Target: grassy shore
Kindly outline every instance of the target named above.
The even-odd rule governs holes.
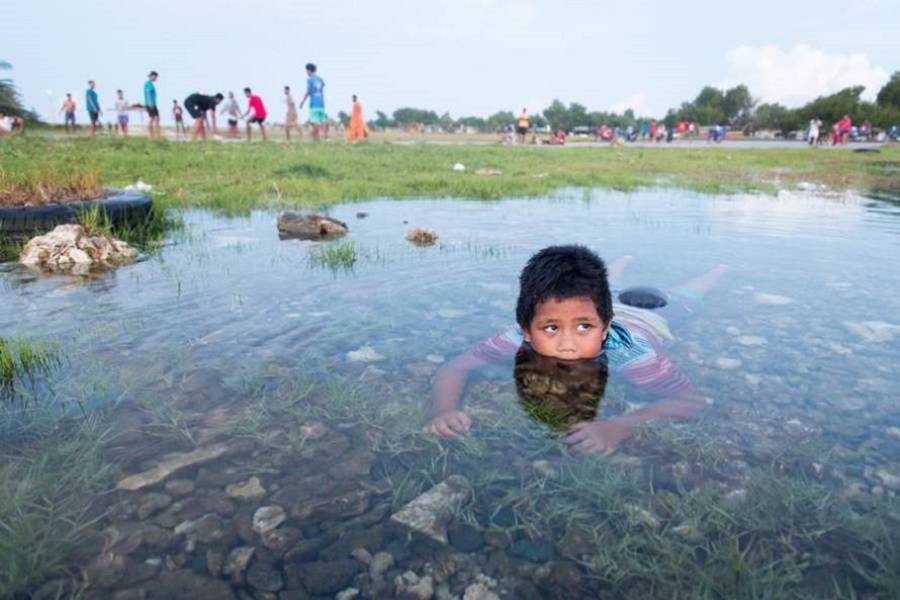
[[[164,194],[157,198],[167,207],[206,207],[227,212],[241,212],[270,205],[323,206],[343,201],[384,197],[448,197],[490,199],[515,196],[538,196],[566,186],[629,190],[647,186],[671,186],[707,192],[759,191],[768,192],[793,188],[806,181],[834,188],[900,194],[900,147],[884,148],[880,153],[786,148],[729,150],[702,146],[695,149],[639,148],[561,148],[458,145],[399,145],[379,142],[350,147],[343,143],[286,145],[282,143],[179,143],[141,139],[99,139],[47,140],[25,137],[0,143],[0,165],[15,176],[19,188],[37,185],[29,179],[31,173],[46,180],[49,172],[63,178],[100,179],[106,186],[120,186],[142,179]],[[465,172],[454,172],[454,163],[465,164]],[[478,169],[490,169],[501,174],[478,174]],[[65,189],[67,181],[57,181],[53,183]],[[0,189],[0,197],[13,191]]]

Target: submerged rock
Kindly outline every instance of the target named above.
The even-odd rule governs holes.
[[[72,271],[78,273],[86,273],[92,266],[107,267],[130,261],[138,254],[128,243],[103,235],[89,236],[81,225],[73,224],[59,225],[49,233],[32,238],[24,247],[19,258],[20,262],[26,266],[54,271]]]
[[[260,561],[253,563],[247,571],[246,576],[247,583],[252,587],[258,590],[270,592],[276,592],[280,590],[284,587],[284,582],[281,574],[271,563]]]
[[[227,556],[221,571],[223,575],[231,576],[233,580],[238,581],[246,570],[256,550],[254,546],[241,546],[232,549]]]
[[[384,575],[395,563],[394,556],[386,552],[377,552],[371,559],[368,565],[370,577],[373,581],[380,581]]]
[[[425,228],[413,228],[408,231],[406,235],[406,240],[411,242],[416,245],[421,246],[429,246],[435,244],[438,239],[438,235],[434,230]]]
[[[260,507],[253,515],[253,523],[252,527],[254,531],[260,534],[264,534],[276,528],[286,520],[287,516],[285,510],[280,506],[276,505]]]
[[[359,362],[368,363],[377,362],[385,360],[385,357],[370,346],[367,345],[355,350],[347,352],[347,359],[352,362]]]
[[[412,571],[408,571],[395,577],[395,592],[398,597],[403,598],[408,598],[414,600],[430,600],[434,594],[433,580],[431,576],[420,577]]]
[[[286,237],[293,237],[305,240],[317,240],[328,239],[341,236],[347,233],[349,229],[346,223],[327,216],[315,214],[306,214],[290,211],[284,211],[278,214],[277,223],[280,234]]]
[[[732,370],[739,367],[743,364],[739,359],[726,357],[719,357],[715,359],[714,363],[717,368],[724,370]]]
[[[846,321],[844,324],[847,329],[861,338],[864,342],[873,343],[879,343],[891,341],[900,333],[900,326],[894,324],[881,321]]]
[[[766,305],[771,305],[775,306],[780,305],[786,305],[794,302],[794,300],[786,296],[775,294],[759,292],[754,294],[754,301],[759,304]]]
[[[175,454],[152,469],[127,477],[116,484],[119,490],[133,491],[159,483],[175,472],[186,467],[209,461],[224,455],[228,448],[225,444],[217,444],[212,446],[202,447],[188,453],[179,453]]]
[[[289,588],[296,588],[301,587],[311,594],[318,596],[333,596],[347,588],[362,567],[357,561],[350,559],[341,559],[332,561],[317,561],[305,563],[287,563],[285,567]]]
[[[533,562],[546,562],[555,557],[555,549],[552,543],[544,540],[534,540],[525,538],[517,541],[510,547],[510,554],[517,557]]]
[[[407,527],[412,530],[420,533],[442,544],[448,544],[447,531],[447,525],[453,512],[469,495],[472,489],[470,482],[464,477],[460,475],[452,475],[403,507],[398,512],[391,516],[391,521]]]
[[[226,493],[229,497],[244,501],[259,500],[266,496],[266,491],[262,486],[258,477],[252,477],[246,481],[227,485],[225,489]]]

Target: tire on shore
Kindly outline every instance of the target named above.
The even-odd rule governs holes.
[[[77,223],[79,214],[98,206],[102,210],[113,225],[136,224],[146,219],[152,209],[152,201],[148,194],[136,191],[109,189],[105,198],[23,207],[0,207],[0,235],[21,236],[47,232],[51,230],[57,225],[67,223]]]

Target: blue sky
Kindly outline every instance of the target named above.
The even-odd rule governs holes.
[[[543,109],[554,98],[585,103],[590,109],[621,110],[630,106],[643,113],[661,115],[666,109],[694,96],[704,84],[748,83],[754,95],[792,105],[855,83],[867,84],[872,94],[900,64],[900,0],[873,0],[800,2],[761,0],[735,2],[707,1],[554,2],[549,0],[415,0],[357,1],[221,0],[207,3],[163,0],[145,2],[26,0],[5,4],[0,25],[0,59],[14,63],[12,75],[28,103],[44,115],[57,110],[64,92],[71,91],[82,105],[86,79],[96,79],[103,107],[111,107],[114,91],[121,86],[131,101],[139,101],[145,76],[151,68],[160,72],[159,95],[164,108],[194,91],[236,91],[248,84],[261,94],[276,121],[283,111],[281,88],[285,83],[302,92],[305,62],[316,62],[325,81],[328,113],[349,109],[351,93],[359,94],[368,118],[377,108],[389,112],[401,106],[428,108],[458,116],[490,114],[498,110]]]

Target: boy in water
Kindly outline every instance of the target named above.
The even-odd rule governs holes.
[[[520,276],[520,291],[516,312],[517,325],[501,331],[443,366],[437,373],[433,384],[432,417],[424,430],[445,437],[464,435],[472,425],[472,418],[461,409],[461,400],[469,371],[484,365],[510,362],[521,353],[530,351],[570,366],[585,360],[605,360],[610,372],[622,374],[631,384],[660,398],[657,402],[629,414],[605,420],[586,420],[572,425],[565,440],[576,451],[610,453],[634,434],[638,426],[652,419],[674,419],[686,417],[703,408],[703,403],[694,393],[691,383],[662,352],[663,340],[670,336],[663,320],[655,314],[625,306],[616,306],[622,316],[614,316],[612,298],[605,265],[595,253],[583,246],[554,246],[543,249],[530,259]],[[683,293],[699,297],[715,283],[723,271],[720,267],[682,286]],[[614,276],[618,276],[625,266],[614,266]]]
[[[301,110],[308,98],[310,102],[309,122],[312,126],[313,140],[319,142],[320,132],[324,128],[325,137],[327,141],[329,132],[324,100],[324,88],[325,84],[321,77],[316,74],[317,70],[316,64],[311,63],[306,64],[306,71],[308,76],[307,85],[307,90],[299,106]]]
[[[264,124],[267,114],[262,99],[257,95],[252,93],[251,88],[245,87],[243,91],[248,101],[247,109],[242,118],[247,119],[246,129],[247,137],[247,141],[251,140],[252,125],[256,122],[259,126],[263,141],[266,141],[266,132]]]

